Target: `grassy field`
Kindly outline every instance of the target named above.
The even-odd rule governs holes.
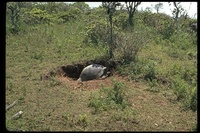
[[[104,56],[107,52],[107,48],[102,46],[86,45],[82,43],[84,39],[86,21],[77,21],[64,24],[56,25],[41,25],[27,28],[25,32],[21,32],[15,35],[9,34],[6,35],[6,102],[6,107],[16,100],[18,100],[17,104],[5,113],[6,119],[6,129],[10,131],[193,131],[197,129],[197,111],[186,108],[192,96],[186,94],[193,94],[198,80],[188,77],[197,72],[197,58],[188,59],[189,57],[183,52],[177,51],[167,42],[157,41],[160,43],[151,42],[144,47],[138,54],[138,64],[131,63],[127,65],[119,67],[114,75],[103,80],[97,80],[89,81],[79,84],[75,81],[69,78],[63,77],[55,77],[49,81],[44,81],[40,80],[40,75],[46,73],[59,66],[92,59]],[[151,72],[155,75],[162,78],[157,78],[152,81],[141,79],[145,73],[148,74]],[[10,118],[21,109],[23,112],[22,116],[16,120]],[[181,80],[178,74],[184,76],[189,79],[185,81]],[[130,70],[137,69],[143,71],[136,74]],[[175,88],[188,88],[181,93],[179,89]],[[191,82],[189,86],[186,82]],[[194,51],[197,49],[195,45]]]

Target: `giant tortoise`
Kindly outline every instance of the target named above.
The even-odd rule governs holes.
[[[107,73],[107,68],[101,65],[97,64],[92,64],[88,66],[83,69],[78,80],[78,81],[83,82],[81,81],[86,81],[96,79],[102,79],[107,77],[109,73],[108,71]]]

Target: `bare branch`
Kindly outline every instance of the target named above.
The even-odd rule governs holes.
[[[17,102],[17,100],[13,102],[13,103],[6,107],[6,111],[13,107]]]

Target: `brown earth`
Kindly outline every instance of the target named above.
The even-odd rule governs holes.
[[[194,112],[190,110],[184,110],[180,107],[178,103],[174,103],[169,101],[175,99],[175,95],[169,90],[166,92],[158,93],[147,91],[147,87],[146,87],[140,83],[133,80],[129,80],[125,77],[122,77],[116,74],[114,74],[114,75],[102,80],[94,80],[86,81],[81,83],[77,81],[67,77],[58,77],[58,81],[59,80],[64,84],[65,84],[72,89],[86,91],[94,91],[98,89],[102,86],[111,87],[113,82],[112,83],[113,79],[116,81],[125,83],[127,87],[132,88],[134,93],[131,96],[130,100],[132,104],[132,107],[137,110],[138,114],[139,113],[136,121],[136,125],[134,122],[135,127],[130,127],[130,130],[139,131],[150,131],[148,130],[155,131],[189,131],[194,130],[190,127],[194,127],[197,121],[197,113]]]

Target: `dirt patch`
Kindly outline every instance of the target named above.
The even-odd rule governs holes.
[[[116,70],[117,65],[121,64],[121,62],[120,61],[106,60],[89,60],[91,61],[86,61],[86,62],[70,64],[62,66],[58,66],[55,70],[53,70],[46,74],[42,74],[41,76],[41,80],[47,80],[52,79],[50,78],[55,76],[64,77],[68,77],[74,80],[77,80],[79,77],[83,69],[87,66],[91,64],[99,64],[104,66],[108,68],[106,69],[111,72],[110,73],[108,76],[112,76],[114,73],[115,68]]]
[[[92,80],[90,80],[86,82],[77,82],[77,81],[72,79],[68,77],[58,77],[58,80],[65,84],[66,86],[72,88],[70,89],[87,90],[96,90],[104,86],[108,87],[112,87],[113,85],[113,80],[111,79],[114,79],[118,81],[125,81],[123,82],[127,81],[126,78],[120,76],[116,74],[113,75],[104,79]],[[134,82],[133,80],[132,82]]]

